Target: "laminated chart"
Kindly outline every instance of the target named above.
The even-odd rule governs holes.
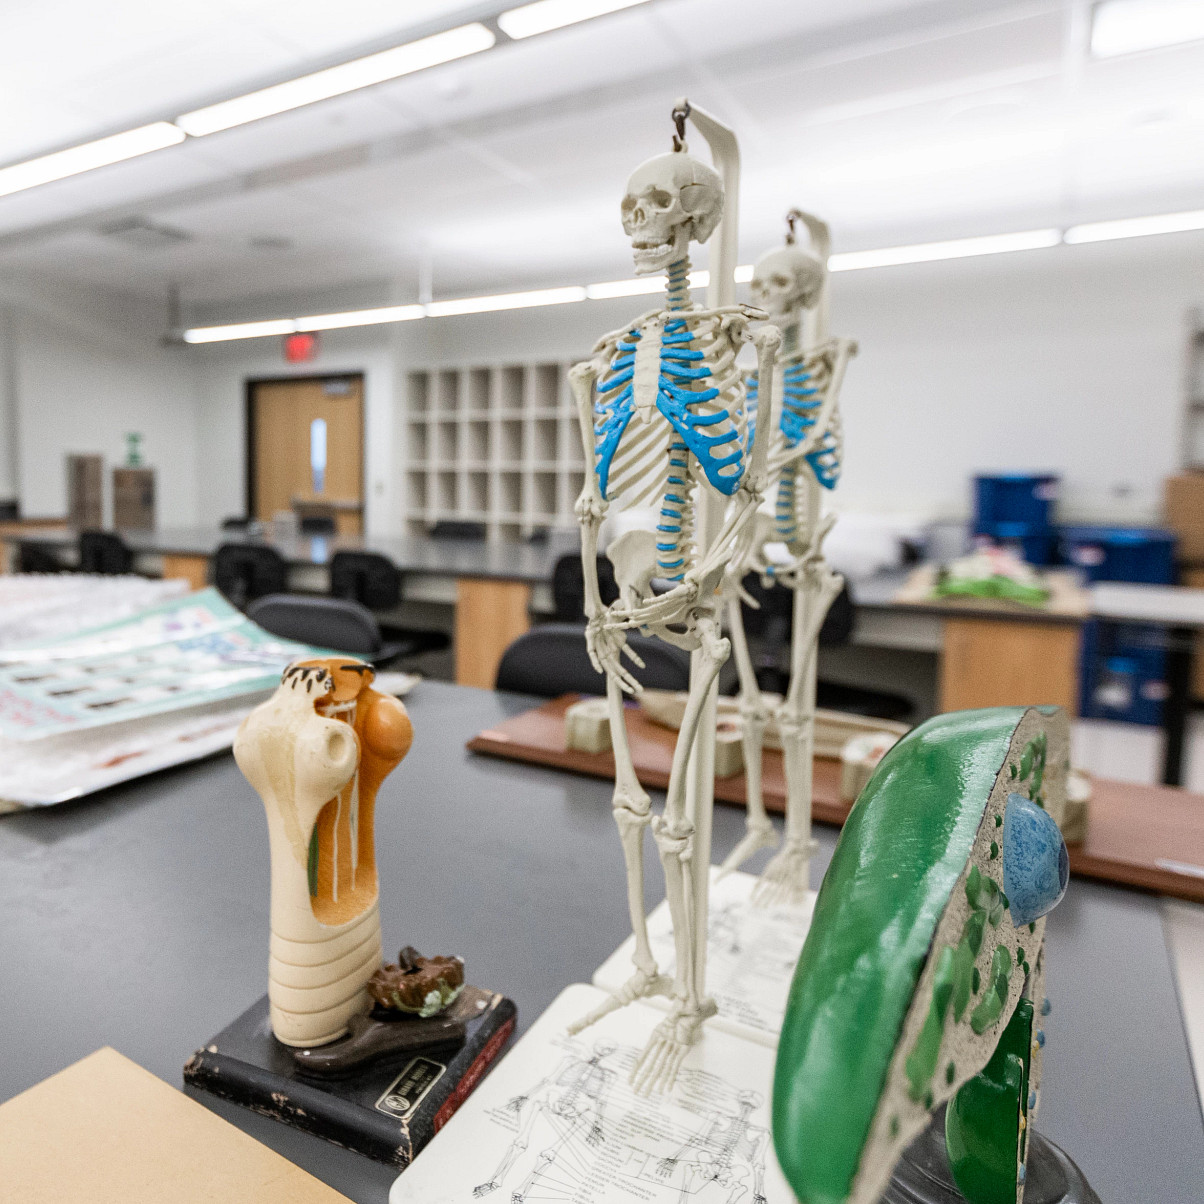
[[[0,650],[0,740],[30,741],[254,695],[274,689],[286,665],[316,650],[272,636],[255,625],[211,588],[152,608],[135,616],[62,639]]]

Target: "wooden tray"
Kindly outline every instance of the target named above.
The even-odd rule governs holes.
[[[1094,777],[1087,838],[1082,843],[1069,846],[1071,870],[1076,875],[1148,890],[1204,903],[1204,796],[1169,787],[1146,787]],[[478,734],[467,746],[474,752],[611,779],[614,775],[613,754],[567,750],[564,745],[564,711],[578,696],[569,694],[514,717]],[[628,737],[639,780],[649,789],[664,789],[667,785],[676,733],[651,722],[634,703],[627,707]],[[840,826],[851,808],[839,798],[840,763],[830,758],[815,758],[813,819]],[[781,753],[766,749],[762,766],[766,810],[783,812],[785,795]],[[715,781],[715,800],[737,805],[746,804],[743,774]]]
[[[580,695],[564,695],[482,732],[467,744],[470,751],[543,765],[613,780],[614,766],[613,753],[590,753],[565,749],[564,712]],[[646,788],[663,790],[667,787],[677,733],[652,722],[634,702],[626,707],[628,738],[638,778]],[[839,800],[841,764],[835,759],[815,758],[813,816],[818,821],[842,825],[850,807]],[[766,810],[782,813],[785,807],[785,784],[781,752],[766,749],[763,761],[763,791]],[[742,806],[746,804],[744,775],[715,780],[715,799]]]

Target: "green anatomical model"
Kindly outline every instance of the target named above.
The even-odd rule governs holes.
[[[1041,1001],[1043,917],[1061,898],[1068,872],[1065,847],[1054,821],[1064,801],[1068,733],[1065,716],[1055,709],[1002,708],[941,715],[915,729],[886,755],[849,816],[815,905],[813,921],[795,973],[781,1035],[774,1086],[774,1137],[780,1163],[801,1204],[878,1201],[903,1150],[928,1124],[932,1110],[958,1095],[950,1113],[950,1149],[960,1141],[954,1167],[959,1188],[975,1204],[1018,1199],[1023,1189],[1023,1132],[1037,1078],[1024,1063],[1017,1088],[1012,1062],[1001,1071],[992,1056],[1004,1040],[1021,999]]]

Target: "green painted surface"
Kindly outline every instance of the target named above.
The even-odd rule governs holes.
[[[1028,1084],[1033,1018],[1032,1002],[1023,998],[1018,1004],[990,1061],[981,1073],[966,1082],[949,1103],[946,1113],[946,1146],[955,1181],[969,1204],[1015,1204],[1018,1168],[1022,1162],[1026,1141]]]
[[[990,792],[1024,708],[998,708],[939,716],[915,729],[888,752],[850,814],[817,899],[811,927],[794,976],[778,1050],[773,1099],[774,1140],[780,1163],[801,1204],[835,1204],[849,1194],[896,1043],[940,918],[968,858]],[[997,888],[983,910],[1003,912]]]

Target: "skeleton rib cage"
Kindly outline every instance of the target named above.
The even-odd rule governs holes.
[[[698,556],[694,525],[697,491],[703,482],[728,497],[738,489],[748,467],[753,430],[748,421],[743,381],[735,362],[737,346],[731,326],[746,319],[742,309],[698,311],[686,302],[685,263],[670,269],[669,309],[654,311],[621,335],[606,336],[597,347],[602,366],[594,409],[595,468],[602,497],[626,511],[659,506],[656,528],[656,575],[677,582],[695,567]]]

